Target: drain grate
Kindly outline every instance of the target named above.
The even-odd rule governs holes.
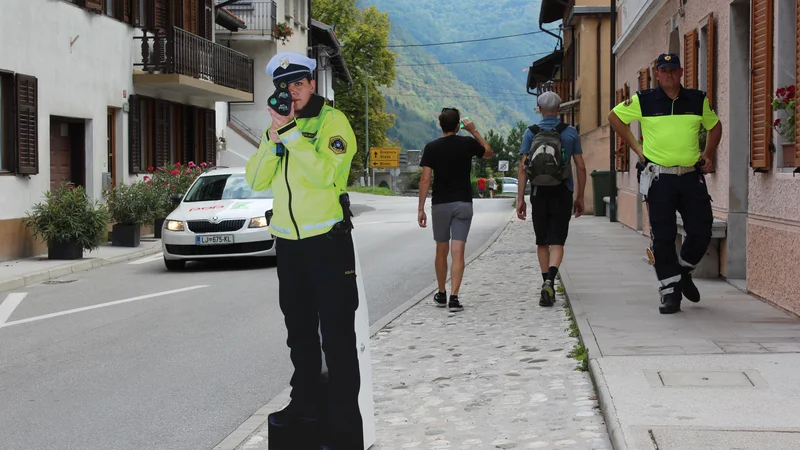
[[[76,281],[78,280],[49,280],[42,283],[43,284],[55,285],[62,284],[66,284],[71,283]]]

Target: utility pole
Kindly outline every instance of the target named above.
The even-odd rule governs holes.
[[[365,168],[366,173],[365,173],[367,180],[366,180],[370,186],[374,186],[374,169],[372,169],[372,182],[370,185],[368,181],[369,177],[369,164],[368,166],[370,160],[369,155],[370,150],[369,145],[369,89],[368,91],[369,76],[367,73],[365,76],[365,144],[365,153],[367,157],[367,164]]]

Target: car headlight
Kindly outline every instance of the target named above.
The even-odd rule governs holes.
[[[249,228],[261,228],[266,227],[268,226],[267,222],[266,217],[262,216],[263,217],[256,217],[251,219],[250,221]]]
[[[167,230],[174,231],[183,231],[185,230],[183,221],[169,220],[167,220],[165,225]]]

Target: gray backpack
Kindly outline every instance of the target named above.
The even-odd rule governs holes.
[[[553,130],[543,130],[535,124],[528,128],[535,134],[525,166],[525,170],[533,186],[556,186],[568,180],[571,173],[571,164],[562,145],[561,134],[569,125],[560,122]]]

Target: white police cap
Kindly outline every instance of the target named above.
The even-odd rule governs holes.
[[[312,74],[315,69],[317,64],[315,60],[296,52],[279,52],[271,58],[266,68],[267,74],[271,76],[274,82],[283,81],[290,83],[301,79],[308,75]]]

